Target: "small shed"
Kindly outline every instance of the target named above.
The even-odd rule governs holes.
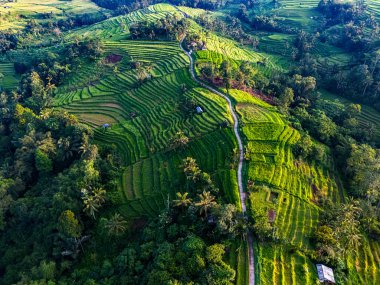
[[[201,107],[199,106],[197,106],[196,109],[197,114],[199,114],[203,113],[203,111]]]
[[[330,284],[335,284],[335,280],[333,270],[330,268],[322,264],[318,264],[316,265],[317,267],[318,277],[320,282]]]
[[[106,129],[107,129],[111,126],[107,123],[105,124],[103,124],[103,128]]]

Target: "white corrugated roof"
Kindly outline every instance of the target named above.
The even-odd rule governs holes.
[[[317,264],[318,277],[321,282],[323,282],[327,281],[335,283],[335,279],[334,277],[333,270],[330,268],[322,264]]]

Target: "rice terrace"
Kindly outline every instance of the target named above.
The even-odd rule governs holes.
[[[246,285],[380,284],[380,34],[378,0],[339,1],[335,0],[184,1],[98,0],[0,0],[0,284],[86,284],[179,284]]]

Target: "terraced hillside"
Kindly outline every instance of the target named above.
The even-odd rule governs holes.
[[[107,38],[104,42],[106,52],[104,57],[117,56],[120,61],[109,64],[99,63],[88,64],[84,63],[78,72],[68,77],[65,84],[58,91],[55,97],[55,105],[60,108],[78,116],[81,121],[94,129],[97,143],[105,148],[113,148],[117,158],[124,167],[119,180],[118,191],[114,193],[114,199],[120,206],[123,213],[128,216],[155,215],[163,207],[168,195],[173,197],[183,183],[184,178],[179,168],[183,157],[190,156],[195,157],[201,168],[213,175],[221,190],[225,191],[231,202],[237,202],[239,198],[236,183],[236,173],[231,168],[231,156],[236,144],[234,136],[230,128],[220,129],[219,124],[225,120],[232,121],[226,105],[223,99],[196,85],[190,77],[188,70],[188,60],[178,46],[178,42],[142,41],[134,41],[123,39]],[[179,131],[183,131],[191,140],[188,148],[182,152],[170,151],[170,140]],[[181,109],[181,99],[191,99],[205,111],[201,115],[185,114]],[[170,10],[172,6],[158,5],[145,10],[149,17],[154,18],[164,14],[158,11],[164,6]],[[151,75],[146,81],[140,82],[136,74],[143,70]],[[139,70],[130,66],[138,61],[141,65]],[[103,123],[112,126],[106,130],[102,128]],[[131,13],[137,15],[142,11]],[[103,25],[109,25],[107,20]],[[157,9],[157,14],[153,13]]]
[[[313,248],[309,238],[316,228],[321,210],[315,202],[322,197],[328,197],[336,203],[340,203],[345,200],[333,162],[327,156],[321,161],[308,162],[296,159],[292,152],[292,146],[298,141],[300,134],[289,126],[273,107],[249,94],[236,90],[229,93],[237,101],[236,106],[244,126],[242,130],[246,138],[246,156],[248,160],[246,167],[248,189],[252,189],[249,199],[252,211],[261,210],[273,219],[273,224],[280,239],[286,240],[292,247],[264,243],[259,245],[257,252],[258,267],[260,284],[314,284],[317,278],[315,265],[304,253]],[[379,271],[378,259],[380,252],[377,244],[364,240],[363,244],[353,256],[348,256],[346,261],[350,280],[360,280],[361,284],[375,284],[379,278]]]
[[[123,16],[115,17],[91,26],[75,30],[64,36],[69,42],[78,36],[101,39],[105,50],[103,58],[96,62],[83,61],[76,72],[69,75],[55,94],[54,106],[77,116],[79,120],[94,130],[96,142],[101,149],[111,150],[114,163],[122,168],[115,189],[110,196],[120,212],[127,217],[156,216],[165,205],[186,184],[181,168],[183,158],[190,156],[195,158],[202,169],[210,174],[228,201],[240,206],[233,153],[237,145],[232,129],[219,127],[223,121],[233,122],[223,99],[198,85],[192,80],[188,70],[189,60],[179,48],[177,41],[133,41],[129,39],[128,25],[143,20],[152,21],[170,14],[182,15],[172,5],[158,4]],[[273,223],[280,238],[288,242],[291,246],[260,244],[256,247],[257,277],[258,284],[314,284],[317,277],[315,265],[306,254],[313,247],[309,239],[317,225],[321,209],[317,205],[316,201],[322,197],[327,197],[338,204],[346,200],[333,161],[326,155],[322,160],[309,162],[298,160],[293,156],[292,147],[300,138],[300,134],[290,127],[274,107],[243,92],[232,89],[230,96],[235,100],[246,142],[245,186],[250,191],[249,202],[251,210],[258,208],[273,216]],[[269,57],[268,67],[258,69],[266,74],[283,68],[268,53],[276,54],[282,58],[286,58],[287,43],[292,41],[293,37],[280,34],[266,35],[262,43],[262,53],[242,46],[236,42],[213,33],[205,33],[194,21],[191,28],[202,33],[208,49],[194,54],[197,64],[203,61],[219,63],[226,59],[238,65],[245,60],[255,64]],[[379,273],[380,249],[378,245],[365,239],[354,255],[347,256],[348,275],[355,285],[355,280],[364,284],[380,281]],[[238,270],[237,284],[246,284],[247,245],[237,241],[229,255],[231,265]],[[321,44],[315,47],[315,52],[338,63],[346,63],[349,59],[341,50],[333,50]],[[170,141],[180,130],[191,139],[186,149],[179,151],[171,149]],[[6,76],[3,80],[9,88],[14,86],[12,64],[1,64],[0,68]],[[361,124],[380,121],[376,114],[363,107]],[[183,110],[183,101],[192,101],[195,106],[200,106],[205,111],[201,115]],[[307,13],[285,15],[295,21],[311,21]],[[303,9],[307,2],[300,5],[282,2],[282,8]],[[180,9],[189,15],[198,15],[203,10],[187,8]],[[103,124],[109,124],[110,128],[103,128]]]
[[[78,36],[82,37],[111,38],[114,40],[121,38],[125,38],[129,34],[129,30],[128,28],[131,23],[142,21],[153,21],[158,19],[163,18],[170,14],[175,14],[180,17],[184,16],[173,6],[168,4],[157,4],[138,10],[134,11],[125,15],[110,18],[110,19],[103,21],[93,25],[72,31],[67,37],[73,39]]]
[[[132,12],[124,16],[115,17],[91,26],[76,30],[66,36],[70,40],[78,36],[85,37],[94,37],[114,40],[125,39],[129,33],[128,26],[132,23],[140,21],[153,21],[174,14],[178,17],[183,17],[186,15],[191,24],[190,31],[194,32],[202,36],[206,43],[208,49],[196,52],[198,59],[215,57],[220,58],[227,57],[237,63],[243,61],[255,63],[265,60],[263,59],[269,55],[257,52],[247,46],[243,46],[237,42],[209,31],[206,31],[192,20],[192,17],[205,13],[207,10],[188,8],[190,7],[177,7],[167,4],[157,4],[143,9]],[[281,68],[270,60],[267,65],[271,68]],[[214,14],[210,12],[208,14]]]
[[[371,1],[367,1],[367,5],[368,5],[370,11],[378,18],[380,17],[380,3],[378,1],[374,0],[369,0]]]
[[[189,60],[176,41],[133,41],[128,39],[128,29],[113,31],[111,27],[119,27],[121,21],[127,25],[140,19],[153,19],[165,16],[173,11],[173,6],[160,4],[119,17],[86,28],[88,37],[99,36],[103,41],[105,52],[103,58],[97,62],[82,62],[78,71],[67,77],[64,85],[58,89],[55,95],[55,106],[76,115],[80,121],[93,129],[98,147],[111,151],[114,164],[120,167],[120,174],[115,190],[109,196],[120,213],[126,217],[157,216],[164,207],[169,199],[173,199],[178,191],[184,191],[185,179],[181,166],[184,158],[190,156],[195,158],[200,168],[209,174],[227,201],[236,204],[241,210],[236,170],[233,154],[237,146],[236,138],[231,127],[223,128],[219,125],[226,121],[232,124],[232,118],[224,99],[197,85],[192,79],[189,72]],[[246,284],[247,276],[247,248],[244,242],[236,241],[228,258],[231,265],[237,272],[237,284]],[[181,130],[191,140],[186,148],[181,150],[172,149],[170,141]],[[203,114],[196,114],[195,110],[183,110],[183,101],[191,101],[194,106],[200,106],[203,110]],[[140,80],[138,73],[149,74],[144,80]],[[107,35],[110,30],[116,35],[111,38]],[[103,124],[110,124],[108,129],[103,128]]]
[[[263,1],[267,4],[261,8],[266,7],[263,9],[269,11],[273,9],[273,13],[283,21],[291,27],[296,27],[300,29],[309,30],[316,26],[316,24],[313,18],[317,15],[315,9],[318,5],[319,1],[317,0],[298,1],[290,0],[286,0],[280,2],[276,4],[270,1]]]
[[[376,110],[370,106],[362,104],[361,107],[361,112],[358,117],[359,124],[362,128],[367,129],[371,129],[375,136],[377,142],[380,143],[380,113]],[[345,98],[338,96],[326,91],[322,91],[321,96],[322,100],[327,100],[330,104],[335,105],[339,108],[343,108],[353,102]]]
[[[46,13],[50,13],[58,19],[61,19],[71,15],[80,14],[91,13],[106,12],[106,10],[99,7],[90,0],[73,0],[69,1],[49,0],[40,1],[36,0],[20,0],[11,2],[4,1],[4,3],[0,2],[0,14],[2,15],[0,18],[0,30],[4,30],[8,29],[17,30],[22,29],[25,25],[28,19],[37,19],[41,20],[41,14]]]
[[[1,102],[4,114],[1,129],[2,170],[0,177],[7,185],[0,190],[20,189],[16,199],[6,196],[6,203],[15,203],[0,212],[0,229],[6,236],[0,248],[0,278],[33,284],[86,283],[190,284],[195,277],[196,284],[305,285],[319,284],[315,264],[322,261],[333,268],[341,284],[380,284],[380,254],[377,200],[371,184],[356,197],[349,197],[345,189],[352,189],[357,167],[364,165],[360,179],[376,177],[378,162],[375,148],[380,141],[380,114],[369,106],[363,106],[358,120],[363,132],[357,127],[357,108],[344,108],[352,102],[320,90],[323,77],[318,75],[316,68],[328,63],[336,65],[336,70],[346,70],[359,62],[349,51],[330,45],[328,40],[318,38],[314,47],[304,49],[312,56],[300,62],[295,47],[298,28],[311,33],[323,30],[317,10],[318,0],[295,1],[291,0],[278,1],[264,0],[249,7],[248,13],[275,14],[275,20],[295,29],[272,33],[270,28],[250,30],[255,24],[242,20],[243,31],[236,24],[236,34],[209,31],[196,23],[193,17],[203,14],[233,23],[234,18],[226,18],[230,10],[236,13],[240,3],[235,2],[214,12],[165,4],[158,4],[115,17],[89,0],[60,1],[19,0],[0,8],[0,29],[21,30],[30,18],[42,24],[51,16],[50,31],[22,32],[17,47],[0,55],[0,92],[18,88],[18,93],[3,93],[2,98],[13,96],[12,100]],[[57,31],[55,21],[83,13],[100,13],[110,17],[93,25],[76,27],[76,23]],[[196,43],[202,50],[185,52],[180,46],[192,32],[200,35],[203,42]],[[156,27],[146,27],[147,32],[130,34],[129,27],[139,21],[153,21],[166,18],[166,23],[158,22]],[[308,137],[304,159],[295,156],[293,149],[302,138],[301,129],[315,137]],[[340,219],[334,220],[344,205],[356,207],[344,221],[347,231],[339,229]],[[29,222],[37,227],[28,228],[28,242],[14,240],[22,223]],[[200,168],[189,166],[193,181],[185,177],[183,166],[186,157],[193,157]],[[163,40],[169,29],[166,24],[173,25],[173,31],[181,31],[176,40]],[[15,74],[14,63],[24,63],[29,69],[24,75]],[[185,146],[179,148],[172,140],[179,135],[186,135]],[[304,64],[314,68],[316,81],[301,70]],[[257,49],[241,43],[250,42],[256,47],[255,39],[246,40],[247,33],[261,39]],[[244,90],[223,90],[201,80]],[[38,244],[47,232],[51,241],[39,249]],[[50,90],[54,90],[53,108],[63,113],[50,112]],[[179,22],[168,15],[188,18],[188,23]],[[62,36],[56,41],[51,41],[52,29]],[[379,5],[372,1],[369,8],[376,13]],[[372,69],[369,65],[369,72],[375,75],[377,60]],[[43,215],[53,213],[52,219],[42,219]],[[209,184],[201,190],[197,182]],[[58,87],[51,89],[50,82],[57,82]],[[316,233],[324,236],[322,246]],[[44,56],[49,62],[38,64]],[[41,80],[29,71],[40,73]],[[320,227],[330,219],[329,227]],[[354,236],[359,240],[340,238]],[[14,119],[7,115],[14,110]]]
[[[10,90],[16,87],[17,87],[18,82],[18,78],[15,72],[14,67],[12,63],[0,63],[0,74],[2,74],[2,76],[0,76],[0,87],[6,90]]]

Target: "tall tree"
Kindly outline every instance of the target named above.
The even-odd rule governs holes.
[[[118,236],[119,235],[123,234],[126,231],[127,227],[127,223],[122,216],[118,213],[115,213],[110,219],[106,220],[105,227],[108,230],[109,234]]]
[[[176,193],[177,199],[173,200],[175,208],[176,207],[184,208],[188,206],[192,203],[192,199],[190,198],[188,198],[188,192],[182,193],[178,192]]]
[[[208,214],[208,210],[215,206],[216,204],[215,197],[211,195],[212,194],[208,191],[203,191],[203,193],[199,194],[198,195],[199,200],[195,204],[195,206],[199,207],[200,212],[201,216],[203,213],[206,218]]]

